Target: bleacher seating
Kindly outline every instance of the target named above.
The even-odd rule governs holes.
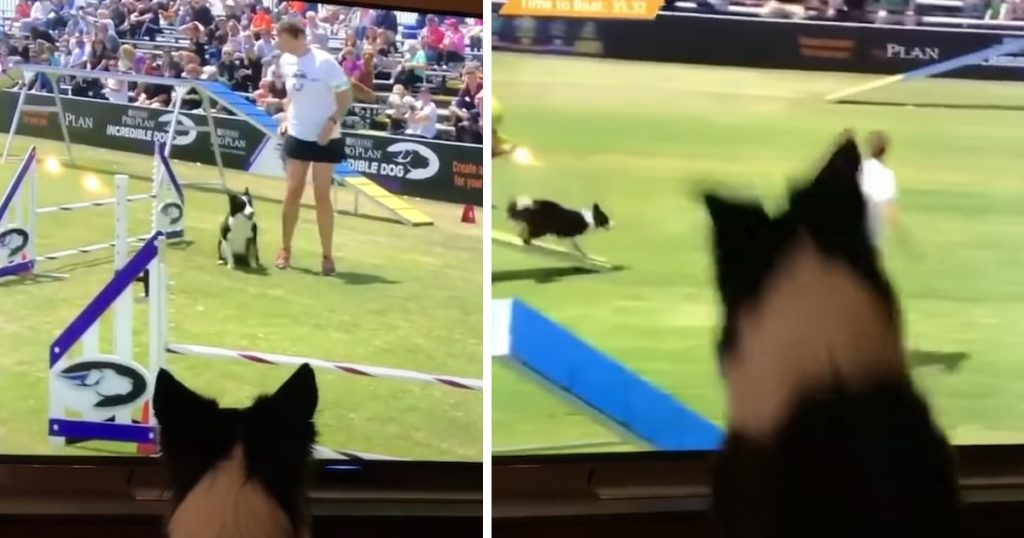
[[[427,69],[425,84],[431,88],[438,111],[437,131],[440,138],[453,138],[455,129],[449,125],[451,116],[448,108],[461,87],[461,75],[456,71],[435,68]],[[387,100],[394,84],[386,80],[374,80],[374,89],[377,100],[372,103],[354,103],[345,124],[350,128],[387,129],[388,123],[385,113]],[[131,45],[137,53],[156,54],[186,50],[191,48],[190,39],[175,28],[165,27],[150,40],[122,39],[120,43]],[[416,25],[419,14],[406,12],[395,12],[400,26],[396,38],[400,48],[405,40],[417,40],[419,30]],[[16,0],[0,0],[0,18],[9,37],[15,37],[20,33],[21,27],[12,17]],[[335,54],[341,54],[344,38],[343,30],[335,28],[335,35],[329,36],[326,49]],[[467,48],[466,60],[482,64],[483,50]],[[221,16],[224,12],[224,0],[209,0],[212,13]],[[320,4],[320,12],[336,7]],[[400,61],[401,53],[392,54],[391,60]],[[244,97],[252,99],[252,94],[239,93]]]

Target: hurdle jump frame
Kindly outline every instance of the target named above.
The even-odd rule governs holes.
[[[184,206],[184,193],[169,161],[159,147],[155,147],[152,177],[152,188],[149,194],[128,195],[124,192],[112,198],[37,208],[38,154],[34,145],[26,155],[0,203],[0,232],[13,228],[22,228],[28,235],[28,244],[21,259],[13,262],[0,259],[0,277],[31,274],[39,261],[51,261],[78,254],[88,253],[112,248],[116,250],[122,239],[117,237],[112,241],[78,247],[45,254],[38,254],[35,247],[37,215],[103,207],[113,205],[118,229],[124,220],[126,234],[128,203],[143,200],[152,200],[152,230],[162,230],[168,239],[183,239],[185,234],[182,225]],[[146,234],[126,239],[125,243],[145,240],[150,234]],[[177,212],[177,218],[171,221],[164,211]],[[115,175],[115,191],[119,181]],[[51,275],[61,277],[67,275]]]
[[[308,364],[316,368],[356,376],[385,378],[432,384],[455,389],[483,391],[482,380],[392,368],[252,351],[236,350],[211,346],[173,343],[169,340],[168,289],[169,280],[163,253],[166,236],[162,231],[154,231],[132,257],[124,262],[112,278],[57,337],[49,349],[50,376],[49,381],[50,406],[49,410],[48,435],[53,444],[61,446],[67,439],[111,441],[150,445],[156,442],[158,425],[148,411],[156,376],[170,354],[278,365]],[[134,404],[133,409],[122,409],[117,413],[100,410],[79,410],[81,417],[68,417],[68,403],[74,396],[63,372],[76,362],[101,360],[131,368],[146,380],[145,393]],[[148,364],[145,368],[132,360],[132,283],[148,270],[150,289],[145,301],[148,306]],[[103,354],[100,350],[100,318],[114,306],[114,354]],[[81,353],[73,357],[70,352],[77,344],[81,344]],[[133,417],[141,414],[142,419],[135,423]]]

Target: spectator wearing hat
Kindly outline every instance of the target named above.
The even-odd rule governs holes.
[[[465,62],[466,44],[466,37],[456,19],[450,18],[446,20],[444,39],[441,45],[442,55],[439,62],[444,65],[461,64]]]

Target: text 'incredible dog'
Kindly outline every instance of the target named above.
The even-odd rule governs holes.
[[[167,529],[169,538],[308,538],[310,524],[306,503],[307,474],[316,433],[313,419],[318,400],[316,380],[311,366],[303,365],[272,395],[258,397],[250,407],[243,409],[222,408],[214,401],[194,393],[164,369],[158,375],[153,400],[154,413],[160,425],[161,456],[168,470],[172,488],[172,510]]]
[[[878,261],[867,233],[865,203],[858,183],[861,158],[852,136],[845,133],[829,160],[810,183],[791,192],[786,212],[770,216],[759,202],[708,194],[704,197],[712,223],[717,283],[726,314],[718,346],[728,402],[728,436],[715,471],[713,509],[724,535],[730,538],[822,536],[833,538],[918,536],[931,538],[959,536],[959,501],[956,474],[949,445],[912,383],[906,366],[898,301]]]
[[[218,263],[226,265],[232,269],[236,266],[255,268],[260,266],[258,246],[258,229],[255,219],[255,212],[253,200],[248,188],[242,193],[228,193],[229,209],[220,226],[218,245]]]
[[[520,224],[519,236],[525,245],[529,245],[534,240],[550,235],[569,241],[576,252],[582,256],[588,257],[579,245],[577,239],[589,231],[596,229],[610,230],[615,224],[598,204],[594,203],[589,209],[577,210],[566,208],[553,201],[547,200],[534,200],[525,196],[520,196],[508,204],[507,209],[508,218]]]

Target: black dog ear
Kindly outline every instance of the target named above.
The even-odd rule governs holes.
[[[218,409],[217,403],[194,392],[179,381],[167,369],[161,369],[157,375],[152,402],[154,414],[158,422],[164,424],[192,420],[196,420],[197,416]]]
[[[713,239],[716,253],[740,251],[755,239],[760,231],[770,224],[770,218],[760,203],[730,200],[713,193],[704,193],[703,199],[713,226]]]
[[[848,243],[854,239],[854,235],[865,233],[866,206],[859,182],[861,156],[851,131],[845,131],[839,138],[837,145],[811,183],[793,193],[790,198],[791,212],[800,224],[818,239],[820,245],[826,246],[831,245],[840,246],[835,242]]]
[[[303,364],[286,380],[270,398],[272,404],[282,415],[291,419],[302,421],[311,421],[314,417],[318,402],[318,390],[315,375],[311,366],[307,364]]]
[[[712,222],[712,236],[716,278],[720,294],[727,309],[734,307],[755,292],[765,272],[765,266],[770,260],[767,254],[770,250],[772,238],[772,219],[759,203],[730,200],[716,194],[706,193],[703,198]]]
[[[250,191],[248,187],[246,187],[244,191],[245,196],[246,195],[250,195]]]

